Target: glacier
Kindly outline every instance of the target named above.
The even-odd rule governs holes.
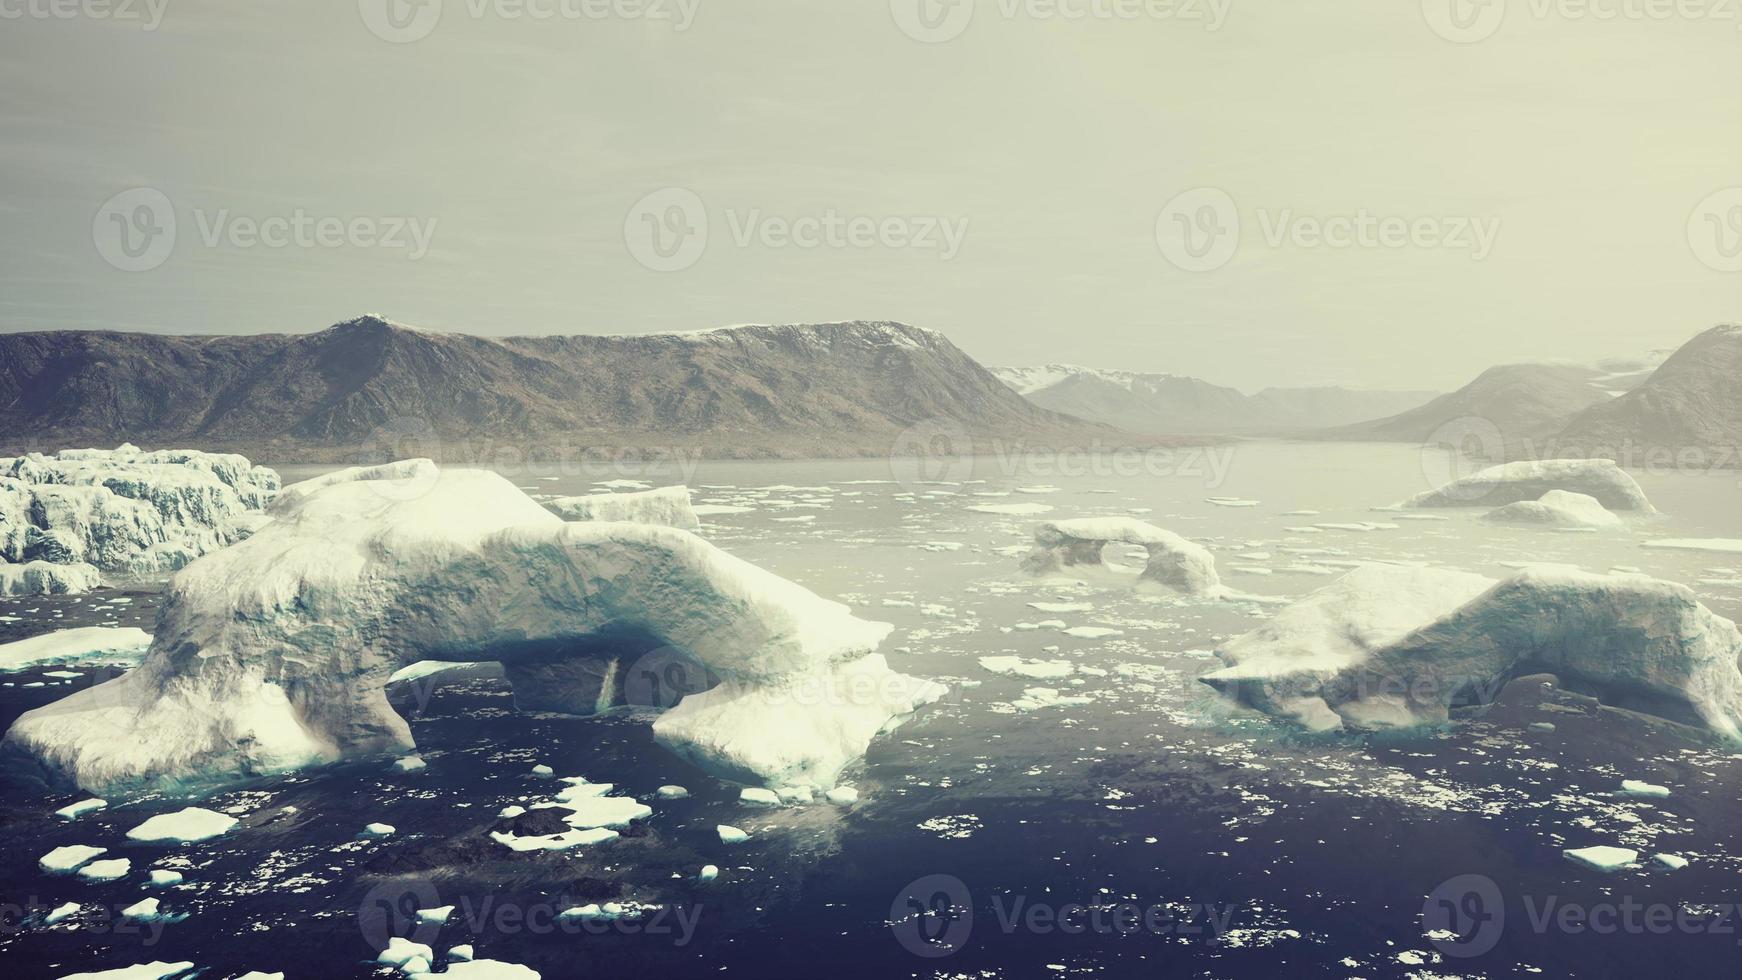
[[[169,582],[152,645],[134,671],[21,715],[6,734],[3,746],[40,764],[46,776],[96,791],[141,789],[293,769],[355,756],[408,753],[416,748],[409,727],[387,702],[386,686],[395,672],[418,661],[501,661],[509,679],[568,675],[574,714],[648,701],[637,692],[637,663],[694,663],[695,687],[653,723],[657,741],[710,771],[739,781],[828,788],[879,732],[945,692],[942,686],[892,672],[875,649],[891,629],[725,552],[685,530],[649,524],[563,521],[500,476],[486,471],[438,468],[427,460],[351,469],[283,489],[252,536],[189,564]]]
[[[195,559],[247,537],[261,519],[261,512],[279,488],[278,474],[239,455],[180,450],[144,451],[127,444],[112,450],[88,449],[0,458],[0,594],[82,593],[100,584],[100,575],[141,576],[173,572]]]
[[[1684,586],[1635,575],[1598,575],[1565,568],[1535,567],[1499,582],[1472,573],[1376,564],[1363,567],[1283,610],[1261,627],[1223,644],[1216,652],[1227,665],[1200,680],[1266,713],[1318,730],[1396,728],[1447,724],[1454,710],[1486,704],[1514,677],[1554,673],[1567,688],[1595,695],[1609,705],[1646,713],[1736,738],[1742,737],[1742,634],[1734,623],[1711,612]]]

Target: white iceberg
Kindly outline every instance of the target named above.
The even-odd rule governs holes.
[[[61,665],[92,661],[119,663],[136,663],[151,643],[151,634],[134,627],[107,627],[93,626],[60,630],[0,645],[0,671],[16,671],[49,664]]]
[[[78,913],[81,909],[81,905],[76,902],[67,902],[47,912],[43,919],[44,924],[53,925]]]
[[[1525,501],[1536,501],[1550,491],[1561,490],[1593,497],[1609,511],[1635,511],[1647,514],[1657,513],[1635,480],[1613,461],[1600,459],[1555,459],[1514,462],[1492,467],[1414,497],[1402,503],[1401,507],[1412,508],[1499,506]]]
[[[1452,709],[1487,704],[1514,676],[1555,673],[1567,687],[1596,695],[1607,703],[1711,729],[1731,738],[1742,737],[1742,636],[1735,624],[1709,611],[1684,587],[1639,576],[1610,577],[1563,569],[1534,568],[1499,583],[1467,573],[1375,564],[1360,569],[1285,609],[1260,628],[1224,644],[1217,652],[1228,666],[1201,679],[1259,709],[1315,729],[1404,727],[1447,723]]]
[[[1638,780],[1627,779],[1622,781],[1621,792],[1625,795],[1635,797],[1660,799],[1669,797],[1672,793],[1667,787]]]
[[[107,807],[107,801],[99,798],[90,798],[69,805],[55,811],[55,816],[61,819],[71,821],[86,813]]]
[[[126,836],[131,840],[151,843],[174,842],[181,843],[196,842],[219,836],[235,828],[239,822],[235,817],[198,807],[189,807],[174,813],[156,815],[129,831]]]
[[[660,799],[678,799],[687,798],[690,794],[686,787],[676,785],[663,785],[657,789],[656,794]]]
[[[1637,862],[1638,852],[1631,849],[1609,846],[1593,846],[1584,848],[1563,850],[1563,855],[1570,861],[1601,872],[1610,873],[1621,870]]]
[[[389,836],[397,832],[394,826],[385,823],[375,822],[365,826],[363,832],[365,836],[380,837]]]
[[[719,775],[746,783],[829,785],[883,727],[944,693],[940,686],[894,673],[874,650],[892,627],[852,617],[847,608],[732,556],[683,529],[641,524],[561,521],[496,473],[440,469],[415,463],[353,470],[286,488],[273,503],[266,524],[248,539],[197,561],[174,577],[161,609],[157,636],[139,668],[19,717],[6,736],[7,746],[38,758],[48,771],[87,787],[143,788],[287,770],[348,757],[415,750],[409,727],[386,700],[385,687],[396,670],[421,661],[501,661],[511,682],[547,707],[555,690],[577,714],[628,702],[638,655],[685,661],[720,684],[685,698],[654,723],[659,741]]]
[[[729,825],[716,825],[716,832],[721,842],[727,844],[735,844],[744,842],[750,838],[749,833],[739,828]]]
[[[93,972],[84,972],[63,976],[59,980],[163,980],[183,974],[194,969],[195,964],[191,962],[172,962],[154,961],[150,963]]]
[[[170,887],[183,882],[183,875],[180,871],[161,869],[154,869],[149,872],[149,884],[158,887]]]
[[[52,873],[63,873],[70,872],[85,864],[94,858],[106,852],[106,848],[84,845],[68,845],[55,848],[38,860],[43,870]]]
[[[130,859],[119,858],[92,861],[79,868],[77,874],[82,878],[95,881],[108,881],[117,880],[127,875],[131,867]]]
[[[1220,592],[1220,583],[1213,556],[1207,549],[1176,534],[1132,518],[1091,518],[1040,523],[1035,529],[1033,548],[1023,560],[1023,570],[1038,576],[1065,573],[1077,566],[1102,566],[1102,547],[1114,542],[1142,546],[1149,558],[1139,580],[1155,583],[1186,595],[1203,596]]]
[[[1567,529],[1599,529],[1620,526],[1622,522],[1620,518],[1606,509],[1596,498],[1585,494],[1561,490],[1551,490],[1536,500],[1515,502],[1501,507],[1484,515],[1483,520],[1495,523],[1530,525]]]
[[[0,587],[13,594],[22,591],[84,591],[70,586],[87,575],[81,570],[57,582],[42,571],[30,582],[29,563],[44,562],[72,569],[91,567],[108,574],[139,575],[174,571],[196,558],[246,537],[260,521],[260,513],[280,486],[277,474],[240,456],[176,450],[146,452],[127,444],[114,450],[67,450],[52,456],[38,453],[0,459],[0,561],[27,566],[20,583],[7,581],[21,576],[0,574]]]
[[[389,938],[388,946],[378,954],[376,961],[385,964],[397,967],[401,967],[415,959],[423,959],[426,963],[435,960],[435,954],[430,946],[396,936]]]
[[[773,791],[765,788],[755,787],[747,787],[740,790],[740,802],[761,806],[773,807],[782,805],[781,797]]]
[[[102,583],[101,573],[94,566],[84,563],[59,564],[42,560],[13,564],[0,556],[0,597],[79,594],[98,588]]]
[[[694,530],[701,525],[696,512],[692,507],[689,487],[678,485],[631,493],[609,493],[551,499],[543,502],[544,506],[565,521],[595,521],[640,523]]]

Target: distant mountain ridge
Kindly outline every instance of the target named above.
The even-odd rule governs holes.
[[[1378,417],[1418,406],[1437,393],[1417,391],[1373,391],[1330,387],[1308,388],[1270,388],[1253,395],[1191,377],[1052,364],[1042,366],[997,368],[993,372],[1010,387],[1041,407],[1137,432],[1176,434],[1278,434],[1324,428]]]
[[[0,334],[0,449],[11,452],[119,442],[244,450],[259,458],[310,459],[383,442],[426,442],[433,452],[483,440],[533,447],[661,448],[717,456],[858,456],[887,454],[904,429],[937,422],[970,437],[1019,439],[1054,447],[1108,438],[1108,430],[1028,404],[938,332],[887,321],[733,327],[678,335],[486,337],[418,330],[366,315],[315,333],[244,336],[175,336],[88,331]]]
[[[1546,439],[1585,409],[1611,401],[1614,395],[1592,383],[1601,374],[1593,368],[1550,364],[1513,364],[1490,368],[1464,387],[1397,415],[1331,429],[1313,436],[1320,439],[1416,442],[1428,441],[1449,424],[1476,418],[1492,424],[1507,444]]]
[[[1571,420],[1552,442],[1556,455],[1592,455],[1616,458],[1625,465],[1671,465],[1679,457],[1693,466],[1742,467],[1742,325],[1721,325],[1702,333],[1664,360],[1644,382],[1621,396],[1592,407]]]

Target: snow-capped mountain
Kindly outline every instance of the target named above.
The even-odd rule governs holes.
[[[917,423],[943,419],[969,435],[1062,442],[1099,429],[1025,402],[938,332],[890,322],[735,327],[691,333],[625,336],[484,337],[419,330],[367,315],[309,335],[179,336],[83,331],[0,335],[0,441],[17,450],[125,441],[244,449],[257,458],[306,458],[312,450],[347,450],[388,441],[425,442],[427,452],[469,459],[487,439],[504,447],[621,448],[645,452],[672,449],[719,455],[877,455],[889,452],[896,434]]]
[[[1219,433],[1288,432],[1338,425],[1417,406],[1435,396],[1432,392],[1359,390],[1340,388],[1271,388],[1250,396],[1237,390],[1185,376],[1098,369],[1059,364],[998,368],[993,372],[1010,387],[1041,407],[1137,432],[1214,434]]]

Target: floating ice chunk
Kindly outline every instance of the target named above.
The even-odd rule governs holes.
[[[608,827],[620,829],[628,827],[633,821],[647,818],[652,815],[652,808],[631,798],[612,796],[587,796],[568,800],[556,805],[571,811],[564,819],[565,823],[578,830],[583,830]]]
[[[1560,490],[1551,490],[1535,501],[1521,501],[1505,505],[1484,515],[1483,520],[1495,523],[1522,524],[1567,529],[1595,529],[1621,526],[1622,522],[1620,518],[1603,507],[1601,502],[1589,495]]]
[[[721,842],[727,844],[735,844],[744,842],[750,838],[750,834],[743,830],[734,826],[726,825],[716,825],[716,831]]]
[[[1595,498],[1607,509],[1656,513],[1635,480],[1611,460],[1583,459],[1514,462],[1489,468],[1403,502],[1400,506],[1410,508],[1497,506],[1538,499],[1551,490],[1571,491]]]
[[[85,845],[65,845],[52,850],[39,859],[39,864],[42,869],[51,873],[63,873],[70,872],[106,852],[107,848]]]
[[[540,980],[541,974],[523,965],[488,959],[478,959],[469,961],[450,963],[444,972],[438,974],[425,972],[409,974],[409,980],[479,980]]]
[[[1069,676],[1075,671],[1075,665],[1068,661],[1029,661],[1016,656],[991,656],[979,658],[979,663],[982,668],[995,673],[1020,676],[1035,679],[1057,679]]]
[[[739,798],[740,802],[763,806],[779,806],[782,802],[780,796],[771,790],[760,788],[748,787],[741,790]]]
[[[52,925],[62,921],[78,913],[82,906],[76,902],[68,902],[53,909],[46,913],[43,920],[45,924]]]
[[[527,812],[527,808],[520,805],[509,805],[502,808],[498,814],[498,819],[510,819],[520,816]]]
[[[149,872],[149,884],[158,887],[169,887],[182,883],[184,879],[183,874],[178,870],[154,869]]]
[[[279,972],[268,973],[261,971],[251,971],[237,978],[237,980],[284,980],[284,972]]]
[[[129,873],[131,865],[130,859],[120,858],[93,861],[78,869],[78,875],[89,880],[100,881],[108,881],[120,879]]]
[[[416,914],[416,919],[421,924],[441,925],[446,923],[456,906],[449,905],[426,909],[417,909]]]
[[[83,593],[99,588],[103,582],[98,568],[86,563],[57,564],[42,559],[21,564],[0,561],[0,596],[62,595]]]
[[[421,959],[427,963],[435,959],[435,954],[430,946],[414,942],[408,939],[396,936],[389,939],[388,946],[377,955],[376,962],[402,968],[414,959]]]
[[[236,818],[204,808],[188,807],[176,813],[156,815],[126,833],[130,840],[150,843],[179,842],[184,843],[201,841],[222,835],[237,826],[239,822]]]
[[[0,671],[17,671],[48,664],[59,665],[95,661],[136,664],[150,645],[153,637],[141,629],[93,626],[60,630],[22,640],[0,645]]]
[[[61,819],[71,821],[86,813],[107,807],[107,801],[99,798],[91,798],[74,803],[55,811],[55,815]]]
[[[1029,602],[1028,606],[1044,613],[1061,614],[1092,611],[1094,607],[1091,602]]]
[[[191,961],[174,963],[158,961],[154,961],[150,963],[93,972],[83,972],[64,976],[59,980],[167,980],[172,977],[176,977],[194,969],[194,965]]]
[[[1669,788],[1637,780],[1628,779],[1623,781],[1621,791],[1625,795],[1646,798],[1668,798],[1671,794]]]
[[[121,910],[120,914],[123,918],[141,921],[152,921],[162,918],[159,899],[153,897],[142,900]]]
[[[610,493],[553,499],[542,502],[545,507],[566,521],[598,521],[639,523],[695,530],[700,524],[696,511],[692,508],[689,487],[678,485],[631,493]]]
[[[656,792],[657,797],[663,799],[681,799],[686,798],[691,794],[685,787],[678,785],[665,785],[658,788]]]
[[[1541,733],[1552,733],[1556,731],[1556,727],[1553,723],[1547,722],[1534,722],[1527,727],[1531,731]]]
[[[1631,849],[1609,846],[1593,846],[1584,848],[1563,850],[1563,855],[1568,859],[1578,864],[1601,872],[1610,873],[1624,869],[1638,860],[1638,852]]]
[[[1123,635],[1123,631],[1118,629],[1105,627],[1080,626],[1062,630],[1064,634],[1075,638],[1091,640]]]
[[[400,970],[408,976],[431,976],[432,967],[428,959],[421,957],[414,957],[401,965]]]
[[[567,831],[559,834],[536,836],[522,836],[501,832],[491,832],[492,839],[516,852],[547,850],[562,850],[605,843],[616,839],[620,836],[616,830],[605,828],[588,828]]]
[[[554,776],[554,771],[549,765],[543,764],[535,764],[529,772],[533,777],[546,778]]]
[[[448,959],[455,961],[471,961],[474,957],[474,949],[472,945],[468,944],[453,946],[448,950],[447,955]]]
[[[971,505],[965,509],[972,512],[995,515],[1008,516],[1033,516],[1048,513],[1055,509],[1051,505],[1035,503],[1014,503],[1010,504],[983,504]]]
[[[719,868],[715,865],[710,864],[704,866],[698,873],[697,880],[703,882],[710,882],[716,880],[719,874]]]
[[[412,772],[421,770],[426,768],[426,762],[419,756],[413,756],[401,757],[395,761],[393,765],[394,769],[401,772]]]
[[[1687,867],[1690,862],[1685,858],[1678,855],[1664,853],[1654,854],[1654,860],[1662,866],[1674,870],[1678,870]]]
[[[1092,518],[1044,522],[1035,527],[1033,547],[1022,563],[1023,570],[1040,576],[1067,573],[1076,566],[1103,566],[1102,551],[1106,544],[1118,542],[1142,546],[1148,554],[1148,561],[1140,578],[1189,595],[1212,595],[1220,586],[1213,557],[1207,549],[1174,533],[1131,518]]]
[[[366,836],[385,837],[393,834],[397,831],[394,826],[378,822],[366,825],[363,832]]]
[[[1022,711],[1031,711],[1049,707],[1075,706],[1092,703],[1093,698],[1085,696],[1063,695],[1056,689],[1039,687],[1025,688],[1024,697],[1013,702],[1013,706]]]
[[[728,504],[697,504],[692,507],[692,513],[699,518],[703,517],[752,513],[757,509],[751,506]]]
[[[1228,508],[1252,508],[1260,505],[1260,501],[1233,497],[1207,497],[1205,501],[1216,506]]]
[[[827,792],[826,799],[831,803],[844,806],[856,803],[859,797],[858,789],[852,787],[844,786],[838,786]]]
[[[1643,546],[1648,548],[1678,550],[1685,550],[1728,553],[1742,553],[1742,539],[1706,538],[1708,539],[1655,539],[1642,542]]]

